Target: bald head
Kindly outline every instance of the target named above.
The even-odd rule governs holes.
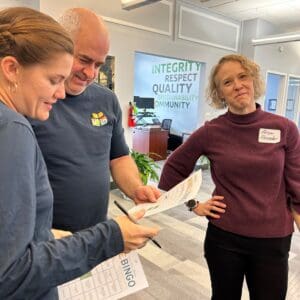
[[[72,8],[65,12],[60,19],[60,22],[65,29],[70,33],[74,43],[74,62],[71,74],[66,83],[66,90],[68,94],[75,95],[81,94],[89,84],[91,84],[98,75],[99,67],[104,63],[109,50],[109,36],[108,31],[103,19],[90,10],[83,8]]]
[[[108,31],[106,26],[102,18],[98,16],[92,11],[88,9],[84,8],[72,8],[67,10],[66,10],[60,18],[59,21],[63,27],[67,30],[72,37],[75,38],[77,33],[81,31],[90,30],[92,29],[98,32],[98,34],[104,35],[108,36]]]

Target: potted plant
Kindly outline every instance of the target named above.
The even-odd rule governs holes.
[[[139,170],[142,182],[146,185],[147,184],[149,179],[153,180],[154,181],[158,181],[159,177],[156,171],[156,169],[160,169],[159,165],[151,158],[150,159],[149,155],[132,150],[131,151],[131,156],[135,162]]]

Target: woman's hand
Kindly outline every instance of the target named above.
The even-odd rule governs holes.
[[[158,234],[159,229],[157,228],[145,226],[138,224],[133,223],[127,216],[119,216],[114,219],[118,224],[121,230],[122,235],[124,243],[124,252],[127,253],[133,250],[138,249],[144,247],[151,236],[151,238]],[[145,213],[143,209],[133,214],[132,217],[137,221],[143,217]]]
[[[61,230],[55,229],[51,229],[52,233],[53,234],[55,239],[60,239],[65,237],[68,236],[72,235],[72,232],[68,231]]]
[[[198,205],[195,209],[192,210],[198,215],[201,216],[208,216],[217,219],[221,218],[221,214],[225,213],[226,204],[222,202],[225,198],[222,196],[214,196],[202,204],[200,201]]]

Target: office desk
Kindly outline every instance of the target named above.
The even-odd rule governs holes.
[[[167,155],[167,150],[168,136],[169,132],[158,127],[136,127],[133,131],[133,150],[143,153],[149,154],[150,157],[155,160],[161,160],[166,159]],[[158,156],[154,154],[160,155]]]

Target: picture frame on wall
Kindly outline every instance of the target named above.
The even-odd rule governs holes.
[[[271,111],[276,111],[277,105],[277,99],[269,99],[268,104],[268,110]]]
[[[293,111],[294,109],[294,99],[287,99],[286,110],[289,111]]]
[[[110,56],[108,55],[105,62],[100,68],[99,72],[98,77],[96,80],[96,82],[103,86],[104,86],[114,91],[115,87],[114,75],[115,73],[115,58],[114,56]]]

